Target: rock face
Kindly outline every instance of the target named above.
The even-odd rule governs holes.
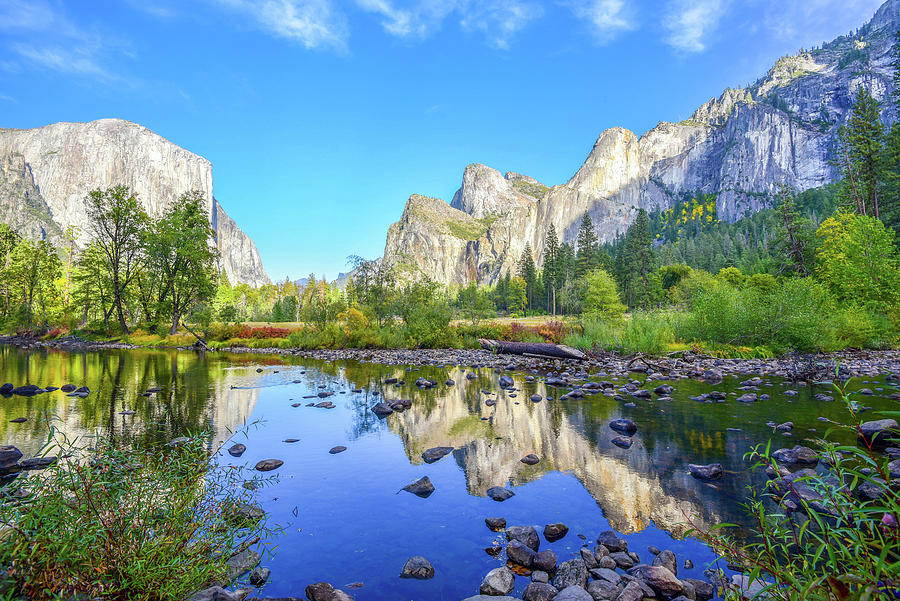
[[[270,282],[254,243],[225,212],[213,195],[212,167],[209,161],[174,144],[140,125],[119,119],[104,119],[87,123],[59,123],[28,130],[0,129],[0,221],[7,222],[22,235],[32,239],[46,239],[55,245],[60,242],[62,233],[69,225],[81,229],[77,244],[83,247],[91,238],[84,200],[90,190],[127,184],[136,194],[150,217],[160,215],[168,204],[185,192],[200,191],[205,199],[210,222],[216,233],[216,243],[221,255],[220,263],[232,283],[246,283],[256,286]]]
[[[818,49],[779,59],[766,75],[745,89],[730,89],[697,109],[691,117],[679,123],[662,122],[640,137],[621,127],[602,132],[584,163],[568,182],[549,187],[529,177],[513,173],[504,174],[478,163],[464,169],[462,184],[449,205],[440,199],[411,195],[399,221],[389,227],[383,261],[397,268],[401,277],[427,276],[444,284],[491,283],[511,271],[529,243],[540,266],[546,230],[553,223],[562,241],[574,242],[582,215],[590,214],[601,242],[608,242],[627,229],[639,210],[668,209],[682,194],[700,191],[716,195],[717,218],[732,221],[768,206],[779,184],[788,184],[802,191],[835,181],[837,130],[846,122],[858,87],[865,85],[882,104],[884,121],[891,124],[896,118],[890,96],[893,86],[889,67],[892,36],[900,24],[900,0],[888,0],[855,37],[842,36]]]

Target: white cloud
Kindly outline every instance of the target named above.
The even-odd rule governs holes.
[[[687,52],[701,52],[706,49],[708,39],[717,26],[726,9],[727,0],[676,0],[670,6],[664,17],[663,25],[668,32],[666,39],[667,43],[679,50]]]
[[[397,37],[409,39],[423,39],[441,28],[445,20],[454,14],[463,30],[482,32],[490,45],[502,49],[508,49],[511,38],[531,21],[541,16],[543,11],[539,4],[525,0],[411,0],[356,0],[358,6],[365,11],[383,16],[381,23],[386,32]]]
[[[610,40],[621,32],[636,29],[636,24],[625,0],[591,0],[587,2],[575,2],[568,4],[577,18],[585,20],[589,23],[593,31],[600,41],[605,42]]]
[[[809,47],[827,41],[856,29],[869,20],[884,0],[752,0],[751,7],[754,12],[761,15],[761,24],[793,47]]]
[[[254,19],[259,27],[273,35],[300,43],[308,49],[321,48],[330,48],[340,51],[345,51],[348,32],[344,15],[335,9],[330,0],[219,0],[220,4],[233,8]]]
[[[70,74],[86,76],[104,81],[111,81],[119,79],[97,63],[95,58],[90,51],[80,50],[68,50],[61,47],[34,47],[27,44],[17,43],[10,47],[16,54],[34,64],[53,70]]]

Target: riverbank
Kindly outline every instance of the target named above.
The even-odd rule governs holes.
[[[712,381],[727,375],[748,375],[775,376],[795,380],[821,381],[833,379],[838,368],[842,377],[869,377],[888,374],[900,378],[900,350],[851,350],[828,353],[804,354],[796,353],[780,357],[765,359],[720,358],[686,350],[663,356],[625,355],[611,351],[590,352],[585,361],[494,354],[484,349],[297,349],[275,347],[253,348],[246,346],[232,346],[211,351],[294,356],[326,361],[357,361],[390,365],[435,366],[454,365],[506,370],[567,372],[575,378],[584,373],[614,376],[624,376],[631,372],[644,372],[655,378],[696,378]],[[54,349],[70,351],[147,348],[140,345],[114,340],[90,340],[74,336],[46,339],[33,336],[0,336],[0,343],[25,349]],[[169,348],[183,350],[199,350],[198,346],[154,346],[150,348]]]

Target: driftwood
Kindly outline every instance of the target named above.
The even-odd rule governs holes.
[[[195,345],[204,350],[210,350],[205,341],[197,334],[182,321],[181,320],[181,325],[191,334],[197,339]]]
[[[584,360],[588,357],[582,352],[569,346],[550,343],[541,343],[511,342],[483,339],[479,339],[482,348],[502,354],[508,354],[538,356],[557,359],[567,359]]]

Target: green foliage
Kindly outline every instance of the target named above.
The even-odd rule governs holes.
[[[548,187],[542,184],[537,184],[521,179],[512,180],[513,187],[524,194],[525,194],[537,199],[541,199],[546,194],[549,189]]]
[[[877,311],[886,311],[900,304],[900,261],[893,234],[877,219],[840,210],[835,216],[825,220],[816,232],[822,242],[818,251],[816,274],[829,288],[840,301],[864,306]]]
[[[640,209],[634,221],[628,229],[625,236],[623,247],[616,257],[618,277],[623,293],[623,299],[629,307],[639,307],[646,308],[658,301],[662,291],[658,275],[654,273],[655,265],[655,258],[652,246],[652,236],[649,217],[645,210]]]
[[[58,454],[58,460],[37,478],[19,478],[14,486],[0,490],[0,520],[10,528],[0,549],[0,564],[5,566],[14,588],[29,599],[85,597],[95,599],[164,600],[181,601],[194,591],[226,578],[225,560],[240,544],[270,531],[263,521],[240,518],[236,508],[252,502],[252,492],[242,486],[242,471],[216,465],[208,453],[209,434],[196,434],[177,444],[139,447],[107,439],[94,439],[90,447],[70,441],[53,442],[52,436],[42,455]]]
[[[627,308],[621,303],[615,281],[606,271],[599,269],[593,269],[585,274],[581,303],[583,315],[586,319],[619,320],[624,314]]]
[[[880,119],[880,106],[865,86],[859,86],[853,108],[847,124],[840,132],[840,166],[842,174],[843,190],[842,195],[846,204],[862,215],[872,214],[879,217],[879,205],[878,192],[883,176],[883,155],[884,129]]]
[[[853,437],[859,433],[860,420],[846,391],[837,388],[849,411],[849,425],[834,424],[824,438],[815,442],[824,470],[799,472],[793,477],[770,480],[762,491],[756,491],[746,508],[756,524],[755,537],[746,540],[729,533],[733,525],[725,524],[711,531],[695,530],[690,533],[708,545],[730,564],[742,568],[759,591],[758,597],[782,601],[831,601],[847,599],[870,600],[892,598],[900,584],[900,489],[885,483],[892,481],[888,458],[863,440],[857,445],[839,445],[828,439],[836,429],[847,430]],[[758,445],[745,458],[754,462],[753,468],[780,471],[769,446]]]

